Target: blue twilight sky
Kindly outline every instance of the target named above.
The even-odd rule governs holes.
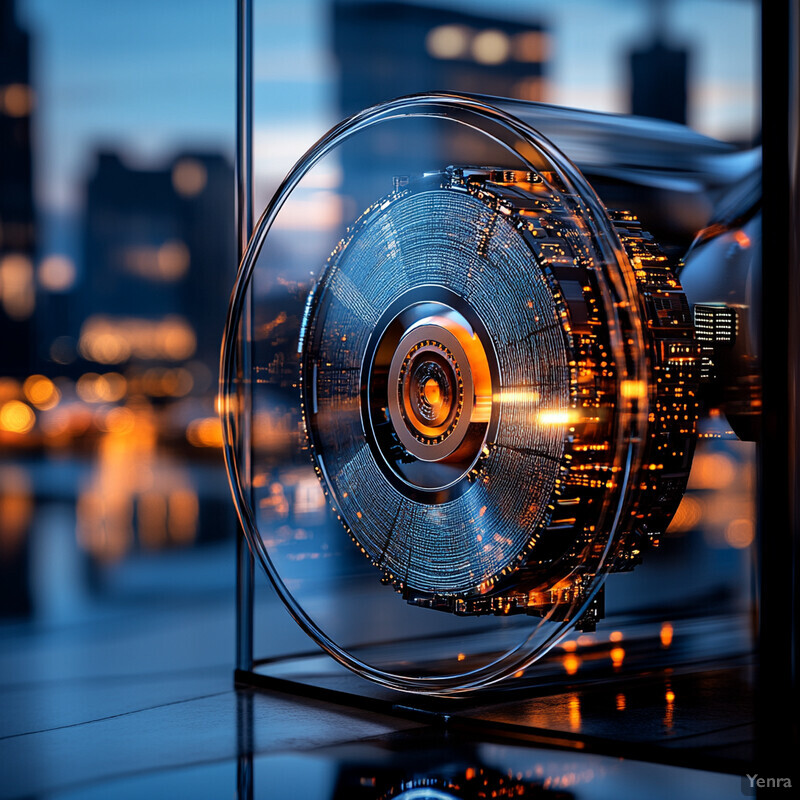
[[[17,0],[21,16],[35,37],[35,81],[39,99],[37,111],[37,181],[39,202],[48,210],[69,211],[80,207],[82,186],[96,148],[106,146],[124,151],[131,160],[149,164],[180,150],[195,147],[233,152],[234,104],[235,3],[231,0],[73,0]],[[336,66],[329,51],[328,0],[255,0],[256,172],[264,191],[291,168],[292,163],[339,117],[335,105]],[[546,23],[556,41],[549,69],[550,102],[611,111],[627,111],[624,53],[646,34],[650,2],[646,0],[565,0],[555,3],[544,0],[437,0],[435,5]],[[726,138],[745,138],[758,131],[758,4],[752,0],[673,0],[668,11],[669,38],[693,47],[689,124],[705,133]]]

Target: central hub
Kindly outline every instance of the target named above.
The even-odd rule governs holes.
[[[415,345],[405,358],[401,367],[399,379],[400,407],[408,427],[421,442],[433,444],[443,440],[452,430],[463,403],[463,386],[460,367],[454,360],[451,352],[439,342],[425,340]]]
[[[482,338],[465,314],[444,302],[415,302],[393,315],[377,338],[372,363],[367,368],[366,410],[376,449],[393,474],[412,488],[438,492],[464,477],[480,455],[485,442],[492,414],[492,374]]]
[[[459,443],[447,441],[459,426],[460,419],[473,407],[471,370],[463,349],[456,338],[434,324],[423,324],[416,328],[401,340],[390,365],[388,389],[390,393],[388,406],[391,420],[398,437],[410,452],[423,460],[434,461],[452,453]],[[392,396],[392,385],[396,386],[396,397]]]
[[[441,407],[442,403],[442,394],[440,382],[437,378],[430,377],[425,379],[422,385],[422,399],[435,411],[437,407]]]

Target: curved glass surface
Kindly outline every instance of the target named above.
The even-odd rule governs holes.
[[[304,631],[344,666],[385,686],[404,691],[448,695],[480,688],[523,670],[551,648],[590,609],[605,576],[620,558],[636,497],[651,397],[636,277],[606,210],[576,167],[535,129],[479,98],[436,94],[404,98],[361,112],[323,137],[290,172],[260,219],[241,266],[231,302],[221,364],[221,401],[226,461],[236,507],[251,548],[284,604]],[[239,361],[240,333],[250,341],[251,362]],[[240,330],[246,304],[253,307],[252,331]],[[244,455],[250,457],[252,488],[243,479]]]

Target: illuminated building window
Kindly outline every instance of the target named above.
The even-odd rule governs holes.
[[[33,91],[29,86],[22,84],[12,84],[0,91],[0,107],[5,114],[12,117],[21,117],[28,116],[31,112],[34,106],[35,98]]]
[[[515,36],[513,40],[513,55],[515,60],[526,63],[544,63],[550,58],[550,38],[543,31],[526,31]]]
[[[38,281],[41,287],[52,292],[65,292],[72,288],[75,282],[76,274],[76,269],[72,260],[65,255],[51,255],[43,259],[39,266],[37,272]]]
[[[33,267],[29,257],[19,254],[11,254],[0,260],[0,302],[9,317],[16,320],[25,320],[33,313],[35,306],[35,292],[33,278]]]
[[[186,158],[178,161],[174,166],[172,172],[172,183],[174,188],[181,196],[188,197],[194,196],[202,192],[206,185],[207,181],[207,171],[205,165],[194,159]]]
[[[426,47],[429,54],[435,58],[446,60],[462,58],[466,56],[472,36],[470,31],[467,27],[459,25],[443,25],[432,29],[426,39]]]
[[[477,62],[488,65],[500,64],[508,60],[511,47],[508,36],[500,30],[488,29],[476,35],[472,42],[472,55]]]

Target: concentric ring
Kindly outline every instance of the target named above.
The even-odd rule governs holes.
[[[418,593],[459,596],[482,593],[521,562],[535,542],[561,473],[565,438],[564,425],[532,425],[542,410],[564,412],[570,399],[569,339],[549,277],[542,271],[529,244],[512,223],[481,200],[444,186],[432,190],[395,195],[363,216],[331,261],[307,314],[303,374],[309,442],[334,504],[355,541],[396,586]],[[423,394],[432,380],[431,396],[440,403],[441,419]]]

